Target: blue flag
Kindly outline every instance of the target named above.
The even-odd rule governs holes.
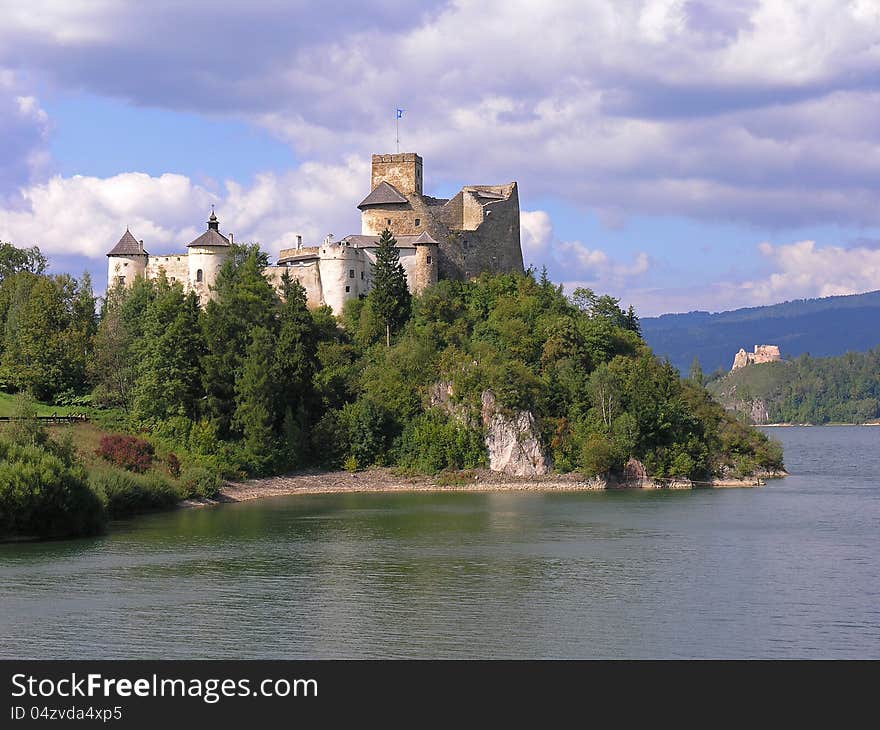
[[[399,119],[403,118],[403,117],[405,110],[403,109],[398,108],[396,111],[396,118]]]

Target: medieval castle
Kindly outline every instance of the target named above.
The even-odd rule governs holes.
[[[735,356],[731,372],[749,365],[780,361],[781,355],[779,346],[775,345],[754,345],[754,352],[748,352],[742,347]]]
[[[358,206],[362,217],[361,231],[336,241],[329,234],[320,246],[303,246],[299,235],[297,248],[281,250],[276,263],[263,272],[279,291],[285,270],[305,288],[310,308],[328,304],[336,315],[341,313],[346,300],[366,296],[371,287],[371,272],[380,235],[386,228],[393,233],[411,292],[418,293],[442,278],[467,279],[485,272],[523,271],[517,184],[466,186],[452,199],[439,199],[422,194],[423,160],[417,153],[372,155],[371,191]],[[155,279],[163,271],[170,281],[181,281],[186,291],[195,291],[204,303],[211,295],[211,288],[232,247],[233,239],[220,233],[218,219],[212,211],[206,231],[186,246],[187,252],[152,256],[128,229],[108,255],[108,287],[131,284],[137,275]]]

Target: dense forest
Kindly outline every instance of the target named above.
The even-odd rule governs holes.
[[[775,422],[820,424],[831,423],[863,423],[880,419],[880,346],[866,352],[850,352],[838,357],[816,358],[804,355],[792,360],[748,366],[710,382],[707,387],[726,407],[740,412],[758,422]]]
[[[261,273],[268,257],[255,245],[238,245],[219,273],[213,297],[204,308],[176,282],[137,279],[132,287],[109,290],[99,315],[87,277],[49,276],[38,250],[3,249],[9,262],[0,279],[0,387],[47,402],[88,405],[99,420],[130,436],[102,436],[94,462],[83,465],[70,444],[59,443],[23,418],[5,436],[8,454],[0,476],[0,533],[37,531],[37,520],[14,521],[27,501],[30,516],[38,513],[28,486],[39,482],[41,465],[65,475],[76,505],[91,505],[83,489],[89,486],[112,515],[170,501],[173,496],[211,494],[221,476],[274,474],[307,467],[359,469],[378,464],[423,473],[484,466],[487,451],[479,413],[484,392],[491,391],[502,411],[530,411],[558,470],[595,474],[619,471],[631,456],[643,461],[651,475],[701,478],[782,467],[780,447],[725,412],[700,384],[681,379],[674,367],[657,359],[641,338],[638,317],[619,308],[617,300],[582,288],[568,297],[543,274],[485,275],[473,281],[442,281],[416,298],[409,295],[392,236],[386,232],[375,264],[373,291],[366,299],[351,301],[338,320],[327,306],[309,311],[302,286],[286,278],[280,297]],[[432,406],[431,394],[439,382],[452,394],[451,407]],[[21,398],[21,414],[34,406]]]
[[[685,374],[695,357],[706,372],[728,371],[738,350],[742,347],[750,351],[755,344],[774,344],[779,346],[784,356],[797,357],[803,354],[819,357],[838,356],[850,351],[865,351],[880,345],[880,292],[870,292],[865,294],[792,301],[764,307],[755,307],[720,313],[694,312],[683,314],[670,314],[641,320],[645,339],[658,356],[667,358]]]

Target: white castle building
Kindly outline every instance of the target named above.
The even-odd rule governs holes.
[[[310,308],[328,304],[338,316],[348,300],[366,296],[372,285],[371,274],[380,235],[386,228],[393,233],[410,291],[417,294],[437,282],[440,274],[449,278],[470,278],[484,271],[522,271],[517,184],[466,186],[453,199],[439,199],[422,194],[422,158],[413,152],[391,155],[372,155],[371,192],[358,206],[362,219],[362,231],[335,241],[329,234],[320,246],[303,246],[299,235],[297,248],[281,250],[277,263],[264,269],[264,274],[279,292],[284,271],[303,285]],[[127,230],[108,254],[108,287],[131,285],[137,275],[153,279],[163,272],[170,282],[181,282],[186,291],[195,291],[203,303],[210,299],[217,275],[232,250],[233,236],[220,234],[218,218],[212,210],[206,232],[187,244],[185,253],[154,255],[144,249],[144,243]]]

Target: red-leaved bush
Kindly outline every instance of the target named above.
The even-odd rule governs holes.
[[[154,451],[153,446],[148,442],[135,436],[123,435],[108,435],[101,438],[99,447],[96,451],[97,455],[117,466],[133,472],[142,473],[148,470],[152,466]]]

